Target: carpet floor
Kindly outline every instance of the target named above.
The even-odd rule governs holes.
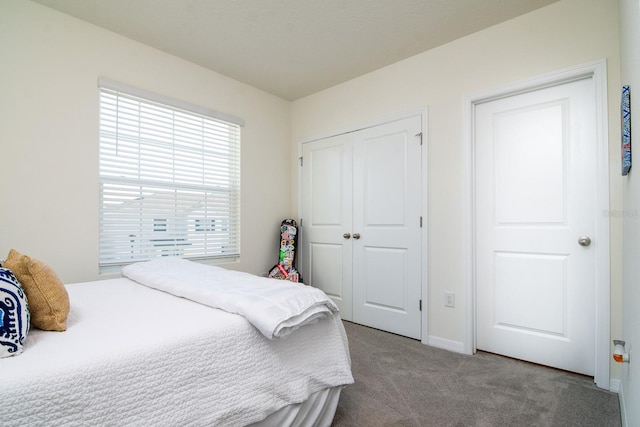
[[[332,427],[421,426],[578,426],[616,427],[621,425],[618,394],[596,388],[592,378],[479,351],[473,357],[424,345],[418,341],[344,321],[348,337],[355,383],[343,389]]]

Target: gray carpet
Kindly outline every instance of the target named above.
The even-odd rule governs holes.
[[[591,378],[483,352],[470,356],[426,346],[417,341],[344,321],[348,337],[355,383],[343,389],[332,427],[357,426],[525,426],[621,426],[618,394],[598,389]]]

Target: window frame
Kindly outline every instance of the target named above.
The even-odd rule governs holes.
[[[132,263],[164,256],[178,256],[191,259],[229,262],[240,258],[240,152],[242,119],[109,80],[99,78],[99,270],[103,272]]]

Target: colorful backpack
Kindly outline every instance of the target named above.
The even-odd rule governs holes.
[[[284,280],[289,280],[293,282],[301,282],[302,280],[300,275],[295,268],[295,258],[297,231],[297,222],[293,219],[286,219],[282,221],[280,229],[281,233],[280,249],[279,254],[279,261],[271,270],[267,277]]]

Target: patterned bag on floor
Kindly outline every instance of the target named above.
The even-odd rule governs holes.
[[[298,229],[296,221],[293,219],[286,219],[282,221],[280,229],[281,234],[281,238],[279,256],[279,261],[271,270],[268,275],[268,277],[284,280],[289,280],[293,282],[301,282],[302,280],[298,272],[295,267],[295,258],[297,234]]]

